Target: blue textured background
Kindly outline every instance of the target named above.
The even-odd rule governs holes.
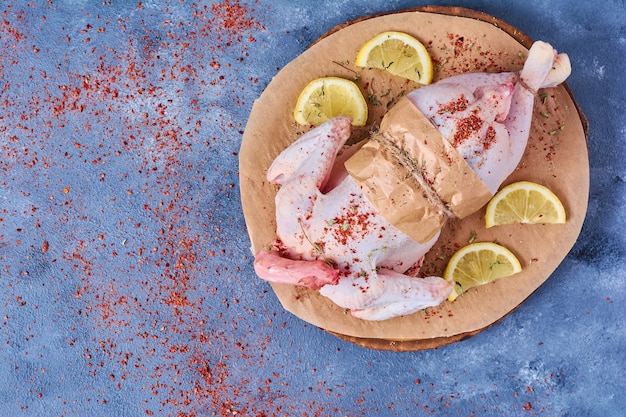
[[[589,139],[591,186],[588,214],[578,243],[550,279],[511,315],[471,339],[434,350],[406,353],[372,351],[342,341],[285,313],[267,284],[255,278],[239,199],[237,154],[251,105],[276,73],[334,25],[365,15],[423,5],[417,1],[370,0],[316,1],[98,1],[0,1],[0,415],[5,416],[394,416],[417,415],[458,416],[622,416],[626,407],[625,253],[626,109],[626,5],[623,0],[580,2],[557,0],[429,2],[470,7],[499,17],[536,39],[544,39],[571,56],[574,71],[567,82],[590,123]]]

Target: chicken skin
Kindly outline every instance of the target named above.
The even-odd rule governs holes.
[[[349,155],[344,146],[350,136],[351,120],[346,117],[337,117],[304,134],[276,158],[267,173],[267,180],[280,186],[275,198],[277,227],[277,239],[255,255],[255,271],[264,280],[306,286],[316,290],[339,306],[349,310],[353,316],[368,320],[383,320],[416,312],[426,307],[438,305],[450,294],[453,284],[438,277],[416,277],[417,265],[438,239],[439,233],[425,242],[417,242],[391,224],[378,212],[342,165]],[[518,165],[527,143],[536,93],[540,88],[555,86],[564,81],[570,73],[569,61],[566,54],[557,55],[550,44],[538,41],[533,44],[521,73],[479,73],[454,76],[410,92],[407,97],[430,121],[471,167],[493,194]]]

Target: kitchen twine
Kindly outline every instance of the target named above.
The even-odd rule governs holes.
[[[448,204],[444,202],[432,186],[430,182],[424,178],[424,169],[411,158],[407,152],[391,140],[386,134],[378,132],[372,135],[370,139],[375,141],[382,145],[383,149],[395,157],[400,165],[407,169],[423,190],[429,202],[450,218],[456,218],[455,214],[449,209]]]
[[[529,92],[534,96],[537,97],[538,95],[538,91],[534,89],[531,88],[522,78],[520,73],[517,73],[516,76],[516,82]]]

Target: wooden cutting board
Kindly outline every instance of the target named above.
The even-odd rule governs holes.
[[[471,237],[476,241],[497,241],[514,252],[524,266],[521,273],[468,291],[452,303],[447,302],[411,315],[380,322],[372,322],[355,319],[316,291],[301,287],[277,284],[270,285],[284,308],[300,318],[345,340],[374,349],[405,351],[434,348],[466,339],[485,329],[515,309],[542,284],[559,265],[573,246],[581,230],[586,213],[589,188],[589,169],[587,149],[587,121],[575,101],[567,84],[540,91],[546,96],[536,100],[528,147],[519,167],[504,183],[527,180],[547,185],[560,197],[567,211],[569,221],[564,225],[511,225],[485,229],[483,222],[484,208],[466,219],[448,222],[437,243],[427,255],[423,269],[429,275],[441,275],[449,258],[457,248],[468,243]],[[396,30],[411,34],[427,46],[435,64],[434,81],[459,73],[516,71],[521,68],[532,40],[516,28],[496,18],[480,12],[456,7],[429,6],[381,15],[368,16],[344,24],[331,30],[279,72],[254,104],[243,137],[240,153],[240,187],[243,211],[254,253],[274,238],[276,229],[274,199],[277,188],[264,179],[267,169],[276,156],[306,130],[293,121],[292,111],[300,91],[310,81],[321,76],[336,76],[357,80],[365,95],[370,98],[370,116],[366,127],[354,129],[352,141],[362,140],[375,130],[388,107],[398,98],[418,86],[376,70],[356,68],[353,61],[360,46],[374,35],[387,30]]]

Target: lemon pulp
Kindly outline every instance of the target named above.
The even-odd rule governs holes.
[[[351,117],[353,126],[363,126],[367,123],[368,111],[367,104],[358,86],[352,81],[338,77],[322,77],[312,81],[304,87],[297,100],[294,110],[294,120],[301,125],[318,125],[337,116],[346,116]]]
[[[520,262],[512,252],[503,246],[490,242],[477,242],[464,246],[455,253],[450,260],[444,272],[444,279],[455,282],[454,288],[447,300],[453,301],[465,291],[471,288],[492,282],[500,278],[512,275],[521,271],[522,269]]]
[[[432,59],[425,46],[417,39],[403,32],[388,31],[379,34],[364,43],[357,54],[355,64],[360,67],[378,68],[387,71],[391,74],[406,78],[421,84],[426,85],[432,83],[433,73]]]
[[[539,184],[527,181],[520,181],[508,185],[501,189],[490,201],[487,206],[485,216],[485,224],[487,228],[498,225],[521,223],[531,224],[550,223],[562,224],[566,222],[566,213],[563,205],[559,198],[548,188]]]

